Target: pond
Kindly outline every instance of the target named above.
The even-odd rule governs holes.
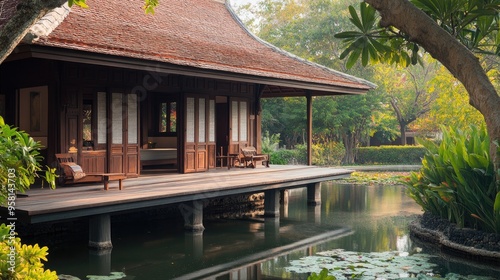
[[[410,238],[407,226],[421,211],[418,205],[405,196],[403,186],[369,186],[338,184],[326,181],[322,185],[322,204],[318,206],[306,206],[307,191],[304,187],[288,191],[288,206],[282,207],[280,219],[222,219],[205,221],[205,230],[202,235],[188,234],[183,231],[182,224],[159,220],[149,220],[131,225],[123,222],[113,227],[113,250],[96,252],[87,249],[85,242],[68,243],[50,246],[49,262],[45,266],[70,279],[297,279],[306,279],[311,272],[318,272],[323,267],[329,268],[340,279],[352,278],[361,279],[400,279],[419,275],[420,279],[497,279],[500,269],[492,265],[480,264],[447,255],[423,244],[418,244]]]

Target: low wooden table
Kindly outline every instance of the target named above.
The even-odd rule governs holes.
[[[123,186],[122,181],[127,178],[125,174],[121,173],[93,173],[91,174],[87,174],[87,176],[100,176],[101,178],[101,182],[103,182],[104,186],[104,190],[109,190],[109,182],[118,180],[119,182],[119,190],[123,190]]]

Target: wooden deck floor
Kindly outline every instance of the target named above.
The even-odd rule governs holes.
[[[305,166],[272,166],[268,168],[263,167],[254,169],[244,168],[236,168],[229,170],[221,168],[202,173],[190,174],[179,174],[175,173],[167,174],[145,174],[138,178],[124,180],[124,190],[118,190],[118,182],[111,182],[109,191],[103,190],[102,184],[66,186],[55,189],[31,189],[24,195],[20,195],[16,200],[15,216],[9,217],[25,223],[35,223],[62,220],[108,213],[113,213],[163,205],[193,201],[246,193],[256,193],[273,189],[295,188],[308,184],[331,180],[350,176],[352,170],[336,168],[324,168]],[[6,209],[2,207],[0,214],[3,218],[8,217]]]

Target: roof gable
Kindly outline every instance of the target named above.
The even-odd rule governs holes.
[[[156,9],[154,15],[146,15],[141,7],[142,1],[124,0],[108,0],[104,1],[88,0],[90,9],[74,8],[64,21],[47,36],[42,36],[35,44],[138,59],[211,70],[292,81],[355,89],[365,91],[375,86],[371,83],[298,58],[256,38],[242,26],[230,7],[218,0],[163,0]]]

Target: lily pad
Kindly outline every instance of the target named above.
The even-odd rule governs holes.
[[[287,272],[302,273],[319,273],[324,269],[328,270],[329,274],[339,279],[388,279],[454,279],[460,280],[473,279],[490,280],[494,278],[471,276],[464,276],[450,273],[443,278],[434,271],[438,266],[430,261],[434,256],[421,253],[410,254],[406,252],[399,252],[395,251],[383,252],[362,253],[337,249],[318,253],[314,256],[309,256],[296,260],[290,261],[290,266],[285,268]]]

